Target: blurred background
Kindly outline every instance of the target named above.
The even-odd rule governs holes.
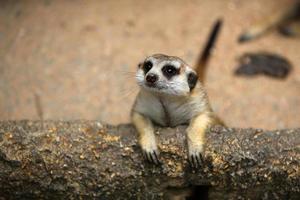
[[[138,62],[142,61],[145,57],[154,53],[161,53],[179,56],[192,66],[202,48],[212,25],[221,16],[224,20],[223,28],[208,66],[206,87],[213,108],[229,127],[251,127],[272,129],[300,127],[300,38],[284,38],[276,32],[272,32],[252,42],[239,44],[237,40],[242,31],[261,18],[274,12],[291,3],[291,0],[254,0],[250,1],[232,0],[191,0],[181,1],[171,0],[159,1],[121,0],[123,1],[46,0],[34,1],[0,0],[0,120],[15,119],[39,119],[41,114],[46,119],[62,119],[67,120],[80,119],[101,120],[110,124],[128,123],[131,107],[138,91],[135,81],[134,75]],[[264,76],[246,77],[235,76],[234,71],[238,65],[237,58],[246,52],[256,52],[259,51],[269,51],[283,56],[289,60],[294,68],[286,79],[276,79]]]

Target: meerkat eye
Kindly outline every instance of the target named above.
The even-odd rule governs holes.
[[[145,74],[149,71],[150,71],[153,66],[153,63],[150,61],[146,61],[143,66],[143,69]]]
[[[171,65],[165,65],[162,69],[162,71],[166,77],[170,78],[171,77],[177,74],[178,74],[179,71],[175,66]]]

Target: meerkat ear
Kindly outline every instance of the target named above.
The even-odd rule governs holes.
[[[138,69],[142,67],[143,63],[144,62],[140,62],[139,64],[138,62]]]
[[[196,85],[198,80],[198,77],[196,73],[195,72],[191,72],[188,74],[187,81],[188,79],[188,83],[190,90],[191,91],[192,91]]]

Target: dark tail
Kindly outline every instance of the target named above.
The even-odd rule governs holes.
[[[195,69],[199,78],[203,83],[204,81],[205,74],[207,63],[208,61],[212,50],[215,44],[216,40],[221,28],[223,22],[222,19],[218,19],[215,23],[211,31],[208,39],[206,44],[199,57],[195,66]]]

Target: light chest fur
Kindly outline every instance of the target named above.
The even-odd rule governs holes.
[[[135,104],[133,108],[134,111],[139,113],[151,119],[155,123],[162,126],[167,127],[173,127],[178,125],[189,124],[190,120],[197,115],[205,111],[207,107],[207,100],[205,94],[202,93],[198,95],[190,96],[181,96],[181,97],[162,94],[150,92],[149,91],[141,90],[138,95]]]

